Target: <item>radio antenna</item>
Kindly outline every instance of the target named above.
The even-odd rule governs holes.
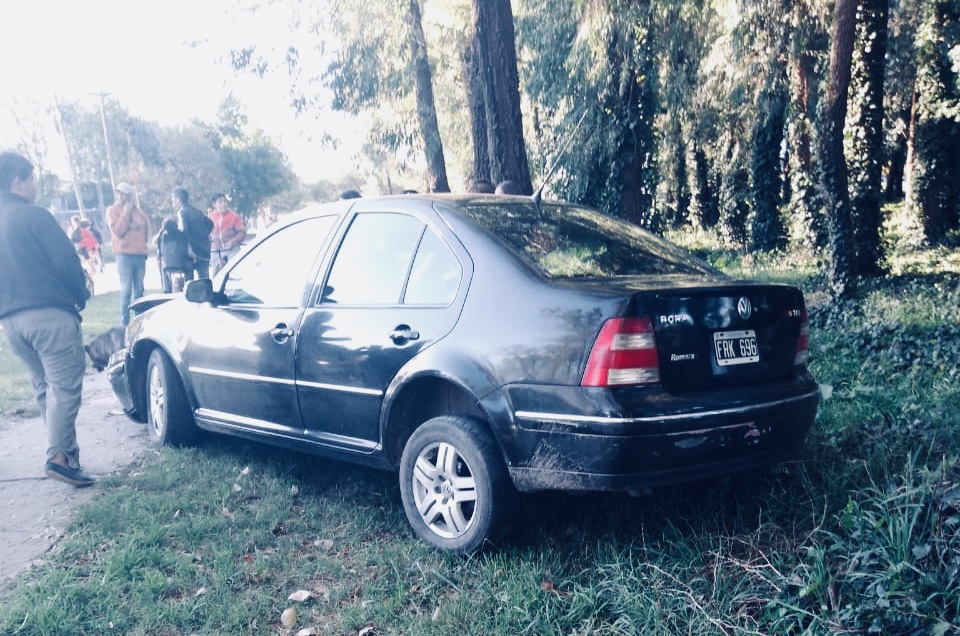
[[[546,174],[540,186],[535,193],[531,197],[537,209],[539,215],[542,217],[541,202],[543,189],[553,175],[559,164],[561,159],[565,156],[566,152],[584,121],[590,109],[586,109],[583,113],[574,129],[568,136]]]

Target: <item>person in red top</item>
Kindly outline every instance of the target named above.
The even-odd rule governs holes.
[[[80,223],[80,240],[77,244],[78,248],[78,252],[82,257],[89,276],[92,281],[98,268],[98,257],[100,253],[100,243],[90,229],[91,224],[89,220],[84,219]]]
[[[213,221],[213,228],[211,232],[211,256],[210,267],[213,274],[224,266],[238,251],[246,235],[246,228],[241,217],[234,211],[228,208],[228,203],[226,195],[222,193],[216,193],[211,198],[212,209],[209,214],[209,218]]]

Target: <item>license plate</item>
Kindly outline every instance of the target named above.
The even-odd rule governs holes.
[[[738,330],[730,331],[715,332],[713,337],[716,360],[718,366],[727,366],[741,364],[754,363],[760,361],[756,337],[754,330]]]

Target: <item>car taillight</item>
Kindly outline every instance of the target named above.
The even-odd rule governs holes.
[[[593,345],[581,383],[582,386],[614,386],[658,383],[660,379],[659,364],[653,326],[650,318],[613,318],[604,323]]]
[[[809,357],[808,353],[809,341],[809,321],[806,309],[804,309],[801,316],[801,322],[800,331],[798,339],[797,348],[794,364],[796,366],[806,365]]]

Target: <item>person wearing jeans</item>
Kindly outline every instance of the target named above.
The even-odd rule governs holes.
[[[117,271],[120,281],[121,322],[125,326],[129,324],[130,316],[129,304],[144,295],[144,284],[147,256],[134,254],[116,254]]]
[[[84,272],[74,246],[49,211],[34,204],[37,192],[33,165],[27,158],[13,152],[1,152],[0,157],[0,273],[0,320],[12,350],[25,364],[32,378],[33,393],[48,431],[48,442],[45,471],[48,476],[78,487],[89,486],[95,481],[80,469],[76,429],[76,419],[81,403],[83,378],[86,364],[81,327],[81,312],[88,297]]]
[[[112,244],[117,263],[117,268],[120,281],[120,298],[122,323],[125,327],[130,321],[129,304],[143,295],[148,249],[148,242],[151,236],[149,219],[137,204],[133,187],[126,183],[120,183],[115,187],[116,202],[107,208],[106,213],[107,222],[112,234]]]

